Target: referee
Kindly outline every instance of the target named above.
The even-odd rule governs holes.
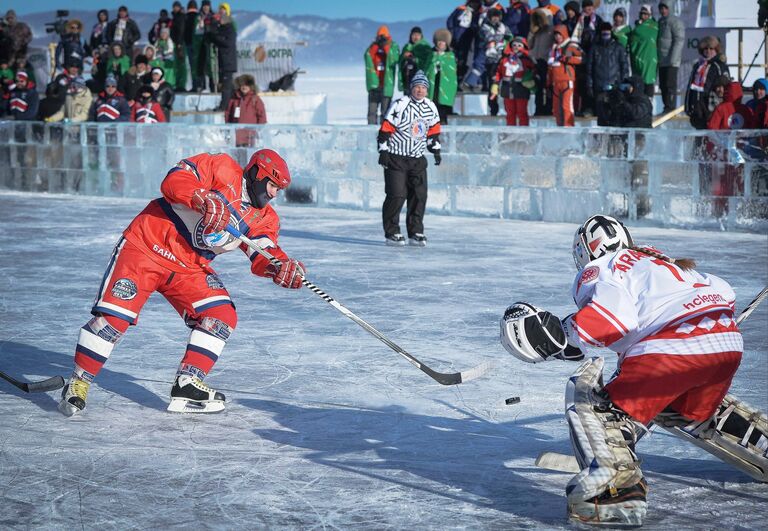
[[[441,161],[439,134],[440,124],[438,112],[435,105],[427,96],[429,81],[420,69],[413,75],[410,85],[410,95],[402,97],[392,103],[379,130],[378,137],[379,164],[384,167],[385,189],[386,196],[382,210],[385,244],[393,246],[403,246],[407,243],[400,230],[399,221],[401,210],[407,199],[406,226],[410,245],[425,247],[427,239],[424,233],[423,220],[427,198],[427,160],[424,154],[425,148],[434,154],[435,165],[439,165]]]

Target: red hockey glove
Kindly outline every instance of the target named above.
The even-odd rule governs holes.
[[[276,284],[282,287],[292,289],[298,289],[302,287],[302,278],[306,273],[306,269],[303,263],[294,259],[285,259],[278,270],[275,266],[271,264],[267,267],[266,274],[271,277]]]
[[[196,190],[192,197],[192,204],[195,210],[202,214],[203,233],[206,234],[216,233],[225,230],[230,218],[229,211],[224,200],[214,193],[201,190]]]

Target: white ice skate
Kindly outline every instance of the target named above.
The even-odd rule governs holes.
[[[182,374],[177,377],[171,392],[171,401],[167,409],[168,411],[176,413],[216,413],[222,411],[225,407],[225,395],[216,391],[208,386],[199,379],[187,374]]]

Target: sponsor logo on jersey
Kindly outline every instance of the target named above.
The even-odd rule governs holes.
[[[688,303],[682,304],[686,310],[690,310],[694,309],[699,306],[707,304],[727,303],[726,299],[722,295],[715,293],[711,294],[705,294],[697,295],[693,300]]]
[[[208,274],[206,277],[206,282],[209,288],[212,289],[222,290],[225,289],[223,284],[216,274]]]
[[[152,250],[161,256],[173,262],[177,262],[177,258],[168,250],[163,248],[156,244],[153,244]]]
[[[122,300],[132,300],[137,294],[137,285],[131,280],[126,278],[122,278],[115,281],[111,290],[112,296]]]

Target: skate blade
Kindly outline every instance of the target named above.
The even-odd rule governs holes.
[[[58,406],[58,410],[66,417],[71,417],[76,414],[81,412],[80,409],[72,405],[67,402],[61,401]]]
[[[627,501],[629,502],[607,505],[595,505],[575,507],[569,505],[569,523],[586,528],[589,526],[605,526],[627,528],[633,528],[642,526],[646,513],[646,503],[639,501]]]
[[[220,401],[195,402],[182,399],[172,399],[167,409],[167,411],[175,413],[217,413],[222,411],[225,407],[224,402]]]

